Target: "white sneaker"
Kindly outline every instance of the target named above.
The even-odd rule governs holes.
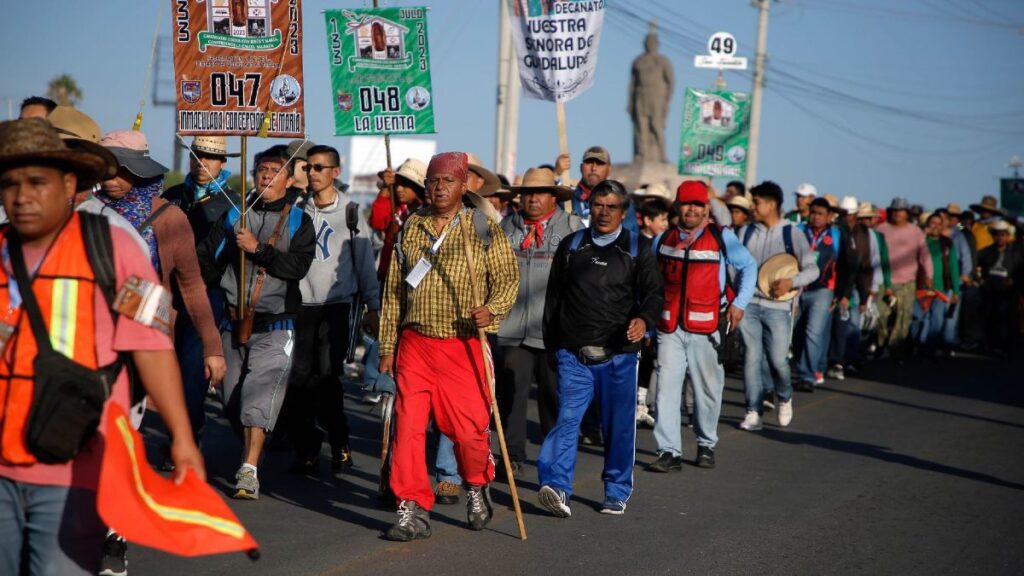
[[[639,403],[636,407],[636,423],[639,425],[645,425],[653,427],[655,423],[655,419],[650,415],[648,406]]]
[[[791,422],[793,417],[793,402],[792,399],[784,402],[779,402],[777,415],[778,417],[778,422],[779,426],[784,427],[788,426]]]
[[[757,412],[753,410],[748,410],[743,421],[739,426],[741,429],[749,431],[757,431],[762,429],[762,420],[761,416],[757,414]]]

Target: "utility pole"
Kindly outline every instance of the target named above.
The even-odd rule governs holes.
[[[766,52],[769,8],[771,0],[753,0],[759,4],[759,11],[757,41],[752,96],[749,145],[746,174],[746,185],[748,189],[757,183],[757,166],[759,151],[759,145],[762,99],[764,84],[764,71]]]
[[[152,103],[154,107],[169,107],[176,111],[177,103],[173,81],[173,76],[169,82],[162,79],[161,74],[164,68],[165,57],[169,38],[161,35],[157,40],[155,46],[155,54],[152,77]],[[182,149],[177,138],[177,122],[176,113],[172,117],[172,132],[173,170],[182,172]],[[161,93],[161,88],[169,88],[171,97],[164,97]],[[173,58],[168,63],[173,70]]]
[[[511,45],[508,4],[506,0],[498,0],[500,6],[499,11],[499,34],[498,69],[495,142],[494,160],[495,172],[500,173],[505,173],[505,134],[507,118],[508,74],[508,69],[511,63],[510,53]]]
[[[507,71],[507,99],[505,126],[505,135],[503,166],[502,172],[511,180],[516,170],[517,147],[518,137],[518,122],[521,86],[518,66],[514,59],[515,49],[510,46],[509,63]]]

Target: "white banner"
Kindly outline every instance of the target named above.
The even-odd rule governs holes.
[[[605,5],[605,0],[507,0],[510,4],[511,28],[523,90],[527,96],[542,100],[568,102],[592,86],[596,69],[597,55]]]

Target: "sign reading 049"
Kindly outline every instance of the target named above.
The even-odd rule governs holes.
[[[425,8],[384,8],[328,10],[325,14],[336,135],[361,135],[434,133],[434,123]]]
[[[179,134],[253,135],[259,131],[265,120],[269,119],[268,135],[272,137],[299,137],[305,133],[301,39],[301,0],[171,0],[174,17],[174,56],[177,93],[177,125]]]

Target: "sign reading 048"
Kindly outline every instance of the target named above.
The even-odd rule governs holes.
[[[374,113],[378,108],[382,112],[392,112],[396,113],[401,111],[401,91],[399,86],[392,86],[382,88],[377,86],[361,86],[359,89],[359,104],[360,112],[365,113]]]
[[[257,99],[261,82],[262,73],[249,73],[239,76],[231,72],[218,72],[210,74],[210,99],[213,106],[221,107],[227,106],[229,98],[235,98],[234,107],[248,107],[253,108],[257,106]]]

